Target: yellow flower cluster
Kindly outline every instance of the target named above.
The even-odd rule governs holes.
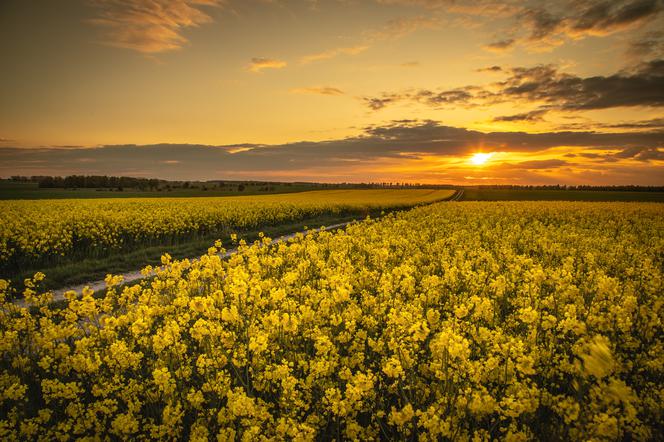
[[[70,294],[67,305],[48,305],[48,294],[40,294],[36,282],[27,283],[31,310],[0,300],[0,440],[63,440],[92,438],[218,440],[507,440],[661,440],[664,415],[664,274],[664,205],[644,203],[440,203],[351,225],[345,231],[313,233],[270,247],[246,246],[226,261],[211,253],[196,261],[172,261],[152,280],[120,290],[112,277],[105,298]],[[0,298],[11,296],[11,288],[2,281]]]
[[[197,198],[147,198],[71,200],[0,201],[0,267],[15,269],[46,262],[51,263],[63,258],[84,258],[104,256],[110,250],[131,250],[139,246],[167,245],[194,238],[224,235],[236,230],[257,229],[262,226],[275,225],[323,215],[412,206],[447,199],[454,193],[450,190],[408,189],[403,190],[378,189],[374,190],[336,190],[254,196]]]

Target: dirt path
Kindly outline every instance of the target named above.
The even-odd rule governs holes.
[[[69,291],[74,291],[80,294],[84,288],[88,287],[95,292],[106,290],[106,283],[103,278],[102,280],[93,281],[66,287],[51,291],[53,294],[53,302],[61,301],[65,299],[64,294]],[[312,229],[300,231],[278,237],[272,240],[270,244],[275,244],[288,241],[299,234],[305,234],[309,232],[318,232],[324,229],[328,231],[344,227],[356,221],[349,221],[316,229]],[[145,276],[140,269],[120,274],[123,278],[123,284],[130,284],[155,275],[160,268],[159,266]],[[229,257],[237,252],[237,247],[218,254],[218,256],[224,259]],[[26,307],[25,299],[17,299],[13,303],[20,307]],[[192,261],[198,260],[200,256],[189,258]]]
[[[101,280],[93,281],[66,287],[51,291],[53,294],[53,302],[61,301],[65,299],[64,294],[69,291],[74,291],[80,294],[84,288],[88,287],[95,292],[106,290],[106,285],[105,280]],[[323,229],[328,230],[333,230],[344,227],[356,221],[350,221],[331,225],[316,229],[311,229],[304,231],[300,231],[278,237],[272,240],[271,244],[275,244],[288,241],[293,238],[298,234],[305,234],[309,232],[317,232]],[[130,284],[155,275],[159,267],[145,276],[140,269],[120,274],[123,278],[123,284]],[[237,248],[233,248],[217,255],[223,258],[227,258],[237,252]],[[458,201],[463,194],[463,190],[457,190],[455,194],[446,201]],[[20,307],[26,307],[25,299],[17,299],[13,303]],[[199,259],[200,256],[189,258],[192,261]]]
[[[460,201],[463,195],[464,191],[463,189],[458,189],[460,190],[456,190],[455,194],[447,201]]]

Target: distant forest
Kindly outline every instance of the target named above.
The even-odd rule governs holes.
[[[239,187],[242,191],[245,186],[264,186],[266,188],[275,183],[256,181],[207,181],[203,182],[197,181],[172,181],[157,179],[140,178],[120,176],[72,175],[64,177],[56,176],[12,176],[10,180],[18,182],[28,182],[37,183],[39,188],[55,188],[74,189],[78,188],[117,189],[129,188],[133,189],[148,190],[178,188],[203,188],[212,187],[223,188],[227,186]],[[282,183],[286,185],[290,185],[292,183]]]
[[[479,185],[472,188],[487,189],[514,190],[560,190],[583,191],[626,191],[649,192],[664,192],[664,186],[648,186],[626,185],[602,186],[578,185],[494,185]]]
[[[12,176],[9,180],[17,182],[30,182],[37,183],[39,188],[64,188],[68,189],[81,188],[101,188],[118,189],[129,188],[145,190],[151,190],[165,188],[203,188],[210,187],[223,188],[227,186],[236,187],[241,191],[250,186],[262,186],[268,191],[273,186],[305,185],[309,187],[326,189],[335,188],[457,188],[463,187],[485,189],[518,190],[560,190],[583,191],[623,191],[646,192],[664,192],[664,186],[644,186],[630,185],[608,186],[573,185],[494,185],[456,186],[448,184],[433,185],[429,184],[390,182],[346,183],[279,182],[257,181],[225,181],[221,180],[201,181],[177,181],[119,176],[71,175],[66,177],[56,176]]]
[[[260,187],[266,190],[274,190],[274,186],[285,187],[295,186],[316,189],[376,188],[453,188],[453,185],[426,185],[410,183],[388,182],[347,183],[283,182],[255,181],[251,180],[244,181],[232,180],[186,181],[173,181],[158,179],[153,179],[117,176],[96,176],[72,175],[67,177],[55,176],[12,176],[10,180],[16,182],[26,182],[37,183],[39,188],[56,188],[73,189],[77,188],[118,189],[128,188],[145,190],[166,189],[177,189],[197,188],[205,190],[209,188],[223,189],[227,187],[234,187],[241,191],[249,187]]]

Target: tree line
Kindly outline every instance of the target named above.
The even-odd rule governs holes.
[[[224,181],[220,180],[200,181],[173,181],[150,178],[142,178],[119,176],[76,175],[64,176],[12,176],[10,180],[21,182],[36,182],[40,188],[133,188],[143,190],[165,188],[186,188],[200,187],[207,191],[207,186],[217,187],[222,189],[228,186],[237,188],[241,191],[248,187],[262,187],[258,190],[273,191],[275,185],[342,189],[347,188],[364,189],[387,188],[397,188],[404,189],[413,188],[446,189],[465,187],[484,189],[519,190],[566,190],[589,191],[624,191],[647,192],[664,192],[664,186],[613,185],[609,186],[574,185],[494,185],[456,186],[449,184],[426,184],[402,182],[374,182],[352,183],[346,182],[334,183],[294,182],[244,181]]]
[[[621,191],[644,192],[664,192],[664,186],[650,186],[628,185],[607,185],[603,186],[581,185],[479,185],[471,187],[482,189],[518,190],[554,190],[599,191]]]
[[[158,188],[161,182],[160,180],[156,179],[138,178],[118,176],[96,176],[73,175],[64,177],[54,176],[32,177],[38,184],[39,188],[127,188],[150,189]]]

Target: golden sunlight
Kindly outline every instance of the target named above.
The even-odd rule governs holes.
[[[470,158],[470,162],[475,165],[483,165],[495,154],[493,153],[476,153]]]

